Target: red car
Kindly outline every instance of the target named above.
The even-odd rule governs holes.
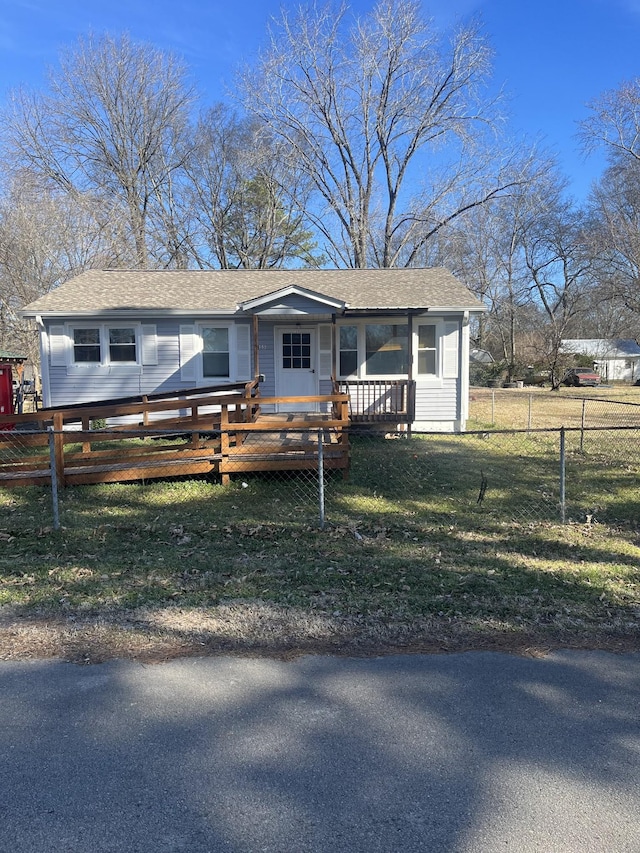
[[[590,368],[578,368],[570,368],[565,374],[562,381],[565,385],[578,387],[581,386],[596,386],[601,383],[601,379],[600,375]]]

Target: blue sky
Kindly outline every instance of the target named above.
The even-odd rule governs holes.
[[[597,158],[584,160],[575,138],[576,122],[587,115],[586,103],[605,90],[640,75],[640,0],[435,0],[423,3],[423,9],[443,29],[472,15],[480,15],[495,53],[495,83],[504,85],[510,97],[509,105],[513,130],[541,138],[557,154],[577,199],[584,198],[593,179],[598,175],[603,163]],[[252,58],[264,41],[268,17],[279,12],[281,0],[129,0],[0,0],[0,98],[4,98],[9,89],[24,83],[38,87],[43,84],[46,67],[55,63],[59,49],[87,32],[129,32],[135,40],[144,40],[183,55],[207,101],[221,100],[238,63]],[[352,0],[351,7],[361,13],[372,7],[372,0]]]

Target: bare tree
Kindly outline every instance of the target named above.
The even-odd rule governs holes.
[[[620,306],[636,312],[640,311],[640,162],[629,158],[608,167],[592,190],[590,201],[590,209],[592,220],[592,250],[598,259],[602,294]]]
[[[305,169],[316,191],[314,206],[306,208],[336,264],[351,267],[413,265],[428,240],[463,211],[494,197],[503,187],[501,175],[488,182],[488,150],[482,143],[497,125],[493,102],[485,93],[492,55],[477,24],[460,28],[448,45],[422,16],[416,0],[379,0],[371,12],[361,19],[348,19],[348,6],[301,7],[293,17],[285,10],[271,31],[270,45],[255,69],[243,73],[244,104],[285,145],[291,159]]]
[[[519,320],[522,308],[530,302],[529,281],[520,246],[521,214],[522,198],[510,197],[483,206],[475,207],[465,215],[458,218],[454,228],[445,230],[445,248],[441,263],[447,266],[465,282],[489,309],[487,315],[481,315],[477,322],[475,341],[479,348],[489,348],[493,355],[508,366],[510,375],[517,370]]]
[[[544,339],[545,347],[544,356],[553,388],[557,389],[562,377],[563,368],[562,340],[568,336],[572,326],[581,313],[587,311],[589,302],[585,297],[591,288],[594,259],[590,251],[586,231],[588,226],[583,213],[572,209],[569,203],[558,199],[556,203],[540,210],[537,216],[523,235],[523,249],[526,263],[531,279],[532,293],[542,308],[546,324]]]
[[[121,263],[123,234],[118,233],[118,221],[111,222],[106,211],[102,210],[98,199],[76,196],[72,199],[64,193],[43,187],[31,174],[23,172],[6,188],[0,199],[0,348],[16,348],[28,354],[33,363],[37,358],[37,343],[33,327],[18,316],[18,309],[54,288],[69,278],[94,265],[109,266]]]
[[[531,288],[531,275],[527,265],[523,246],[539,215],[557,202],[566,184],[549,154],[534,146],[514,167],[512,185],[508,192],[486,204],[473,207],[455,220],[452,225],[442,230],[437,242],[441,245],[441,262],[457,273],[490,309],[481,319],[476,330],[476,343],[481,348],[489,348],[492,353],[506,367],[509,380],[517,377],[525,363],[534,361],[527,341],[540,334],[540,306]]]
[[[581,123],[580,134],[585,151],[604,150],[609,165],[594,187],[591,198],[591,211],[593,219],[593,251],[599,257],[602,288],[610,298],[635,312],[640,311],[640,77],[602,94],[590,103],[591,115]]]
[[[278,267],[293,263],[314,266],[320,265],[324,258],[318,253],[309,227],[299,206],[300,200],[307,197],[304,175],[290,164],[255,120],[237,117],[221,103],[205,113],[198,124],[195,148],[188,165],[192,216],[197,224],[191,243],[192,253],[199,266],[239,267],[260,269]]]
[[[587,152],[603,147],[612,163],[630,158],[640,161],[640,77],[620,85],[618,89],[606,91],[588,104],[591,112],[590,116],[580,123],[580,137]]]
[[[82,38],[74,49],[65,51],[61,56],[59,68],[51,73],[47,93],[19,91],[13,94],[3,122],[6,142],[19,168],[27,168],[70,197],[96,196],[111,208],[111,216],[127,223],[134,262],[141,267],[162,262],[163,253],[155,248],[165,242],[163,235],[151,233],[154,211],[164,211],[155,219],[161,221],[170,207],[167,198],[171,181],[185,161],[185,136],[194,93],[187,83],[185,69],[173,56],[146,45],[133,43],[127,36],[118,37]]]

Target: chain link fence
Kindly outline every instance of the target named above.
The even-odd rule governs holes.
[[[352,428],[347,432],[325,429],[255,430],[202,433],[177,433],[158,429],[145,429],[48,432],[8,431],[0,434],[0,492],[7,501],[20,499],[21,489],[37,490],[43,525],[49,516],[54,527],[83,513],[76,486],[99,483],[101,499],[116,513],[123,489],[143,488],[140,500],[161,500],[161,483],[186,484],[197,480],[210,486],[210,496],[240,521],[244,512],[254,521],[297,524],[348,525],[363,517],[409,517],[445,521],[463,513],[481,513],[502,522],[574,521],[636,524],[640,514],[640,424],[617,426],[590,425],[581,418],[576,426],[540,429],[476,430],[461,434],[401,433]],[[172,499],[180,500],[180,491],[175,488]]]
[[[581,391],[578,395],[565,393],[533,392],[526,389],[498,389],[472,388],[470,393],[469,422],[472,428],[479,427],[507,429],[535,429],[568,427],[587,428],[591,427],[640,426],[640,388],[629,387],[623,392],[631,398],[623,400],[586,396]],[[599,393],[605,395],[610,389],[601,388]]]

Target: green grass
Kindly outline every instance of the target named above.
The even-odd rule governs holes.
[[[305,475],[244,477],[225,487],[205,479],[141,484],[92,486],[68,489],[61,494],[61,531],[51,530],[50,491],[33,487],[0,492],[0,603],[26,614],[73,617],[131,613],[141,608],[214,609],[230,603],[263,603],[329,619],[348,628],[349,637],[374,633],[379,641],[448,644],[463,636],[466,643],[628,645],[637,642],[640,610],[640,540],[635,521],[638,507],[637,466],[607,466],[600,457],[581,454],[575,468],[579,473],[568,525],[557,523],[557,438],[545,435],[508,443],[493,436],[418,437],[413,440],[355,439],[350,481],[331,478],[327,484],[327,527],[318,529],[314,478]],[[477,503],[482,475],[488,481],[484,500]]]

